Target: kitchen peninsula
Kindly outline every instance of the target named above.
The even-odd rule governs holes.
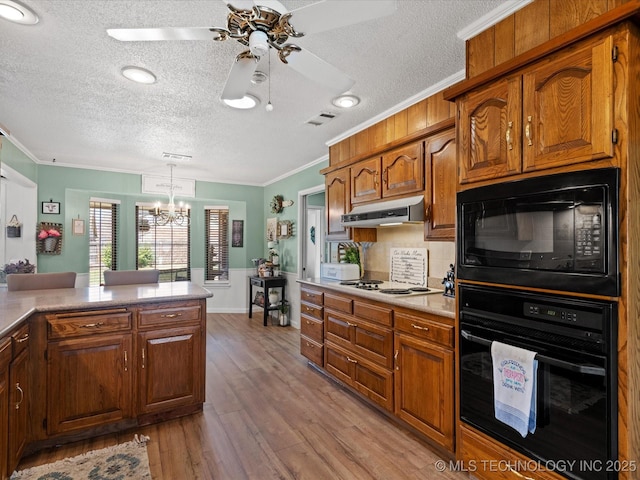
[[[200,411],[204,402],[205,380],[206,300],[212,293],[190,282],[6,292],[0,292],[0,308],[4,312],[0,322],[0,452],[8,452],[8,458],[0,457],[2,472],[12,472],[22,455],[46,446],[156,422]]]

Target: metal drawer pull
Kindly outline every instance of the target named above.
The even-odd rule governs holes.
[[[124,370],[125,372],[128,371],[128,357],[126,349],[124,352]]]
[[[24,393],[21,387],[20,386],[19,382],[17,383],[16,384],[16,388],[17,390],[20,394],[20,400],[16,403],[15,407],[17,411],[19,409],[21,404],[23,401],[24,397]]]
[[[511,131],[513,124],[512,120],[508,122],[508,127],[506,131],[506,142],[509,150],[511,150],[513,149],[513,145],[511,139]]]
[[[159,316],[162,318],[173,318],[181,316],[183,314],[178,313],[176,314],[163,314]]]
[[[350,321],[345,322],[349,325],[347,326],[356,327],[357,327],[357,324],[349,322]]]
[[[306,311],[309,312],[313,311],[315,309],[308,307],[305,306]]]
[[[532,116],[528,116],[527,118],[527,122],[528,122],[525,128],[525,135],[528,141],[528,146],[532,146],[533,145],[532,141],[531,128]]]
[[[26,333],[20,338],[16,340],[18,344],[19,343],[22,343],[28,340],[29,338],[29,333]]]
[[[348,362],[356,364],[358,363],[357,360],[354,360],[347,356],[347,358]]]
[[[142,364],[141,368],[144,369],[145,367],[145,350],[146,349],[142,348]]]
[[[81,325],[80,328],[99,328],[103,326],[104,324],[104,322],[99,322],[95,323],[92,323]]]
[[[412,323],[411,326],[415,329],[427,331],[430,329],[427,327],[420,326]]]

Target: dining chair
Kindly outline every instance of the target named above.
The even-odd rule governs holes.
[[[8,274],[6,277],[8,291],[36,290],[45,289],[68,288],[75,288],[76,272],[57,272],[55,273],[14,274]]]
[[[104,286],[126,285],[139,284],[158,283],[159,279],[159,270],[153,269],[148,270],[104,270]]]

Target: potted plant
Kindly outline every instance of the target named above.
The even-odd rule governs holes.
[[[279,326],[285,326],[289,325],[288,314],[289,310],[289,306],[288,301],[284,300],[280,303],[279,308]]]
[[[12,262],[5,264],[3,268],[0,272],[0,283],[6,283],[6,274],[15,274],[13,273],[25,274],[34,273],[36,266],[30,263],[26,257],[24,261],[20,260],[16,262]]]
[[[38,236],[38,240],[42,241],[43,249],[46,252],[54,252],[62,233],[54,228],[50,228],[48,229],[44,228],[40,230]]]

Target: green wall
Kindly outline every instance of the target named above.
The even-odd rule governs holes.
[[[0,153],[0,164],[5,164],[25,177],[36,183],[37,181],[37,166],[32,160],[8,140],[6,137],[0,136],[0,142],[2,142]]]
[[[324,176],[318,172],[328,166],[328,159],[320,163],[264,187],[264,213],[265,223],[262,233],[262,238],[266,238],[266,218],[278,217],[278,221],[289,220],[293,222],[293,236],[279,241],[278,249],[280,256],[280,267],[282,271],[293,273],[297,272],[298,266],[298,213],[299,209],[298,200],[298,192],[320,185],[324,185]],[[270,201],[276,195],[282,195],[284,200],[294,200],[294,205],[284,208],[280,214],[272,214],[270,210]],[[268,252],[265,245],[263,256]]]

